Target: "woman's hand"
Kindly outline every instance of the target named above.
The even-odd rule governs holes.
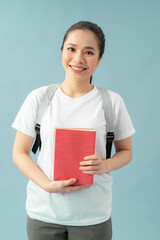
[[[17,132],[14,145],[13,154],[13,160],[14,162],[25,175],[32,181],[43,189],[48,192],[55,193],[53,192],[60,193],[70,193],[70,192],[82,189],[89,187],[90,186],[80,185],[72,185],[77,182],[75,178],[64,181],[57,181],[51,182],[48,178],[42,171],[35,163],[29,155],[30,151],[34,138],[26,135],[18,131]]]
[[[46,185],[45,189],[47,192],[54,193],[70,193],[74,191],[86,188],[90,187],[89,186],[81,185],[74,185],[72,184],[76,183],[76,179],[74,178],[72,179],[60,181],[58,181],[50,182],[50,183]]]
[[[131,161],[132,157],[132,146],[131,137],[129,137],[123,140],[115,141],[114,142],[116,153],[111,158],[102,160],[99,155],[91,155],[84,158],[84,161],[80,162],[80,170],[81,170],[86,174],[96,174],[100,175],[105,173],[119,169],[126,165]]]
[[[99,155],[91,155],[84,158],[84,161],[80,162],[80,170],[81,170],[86,174],[96,174],[100,175],[105,173],[119,169],[126,165],[131,161],[132,157],[132,148],[131,137],[128,137],[128,138],[114,142],[116,153],[116,154],[111,157],[112,158],[102,160]]]
[[[96,174],[100,175],[105,173],[107,172],[106,165],[106,160],[102,160],[99,155],[91,155],[86,157],[85,156],[84,161],[80,162],[80,168],[78,168],[84,172],[82,173],[89,174]]]

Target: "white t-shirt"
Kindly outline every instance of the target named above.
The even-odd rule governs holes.
[[[111,214],[112,190],[112,177],[110,173],[107,173],[102,175],[94,175],[93,184],[91,187],[67,194],[55,193],[48,193],[30,180],[27,186],[27,193],[26,208],[28,217],[46,222],[65,225],[80,226],[99,224],[109,219]],[[94,128],[96,131],[96,142],[95,153],[99,155],[104,160],[106,155],[105,142],[105,135],[106,135],[104,111],[103,112],[101,97],[95,85],[94,87],[90,92],[83,96],[78,98],[71,98],[63,93],[59,86],[54,96],[46,110],[41,125],[41,133],[42,147],[37,160],[37,164],[47,177],[53,182],[53,169],[54,143],[53,132],[55,127],[88,128]],[[12,126],[14,128],[29,136],[36,137],[35,128],[37,109],[40,100],[47,88],[47,86],[35,90],[30,93],[23,104]],[[115,140],[122,140],[132,135],[135,131],[128,113],[121,97],[117,94],[109,90],[113,107],[114,115],[114,128]]]

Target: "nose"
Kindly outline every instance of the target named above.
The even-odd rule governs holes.
[[[84,57],[83,53],[79,52],[76,52],[74,55],[74,59],[72,60],[76,63],[84,63],[85,59],[84,61]]]

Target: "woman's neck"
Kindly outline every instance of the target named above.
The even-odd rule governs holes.
[[[86,94],[91,91],[94,87],[95,86],[91,85],[89,81],[84,82],[83,80],[83,82],[77,81],[67,81],[67,79],[65,79],[60,85],[61,90],[67,95],[71,97],[76,98],[80,97]]]

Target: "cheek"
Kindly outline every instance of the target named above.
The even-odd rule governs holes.
[[[90,63],[91,68],[93,71],[97,68],[98,64],[98,63],[97,59],[93,59],[95,60],[91,60]]]
[[[62,65],[64,66],[68,65],[68,64],[71,59],[70,55],[66,53],[63,53],[62,56]]]
[[[62,65],[65,66],[67,61],[67,57],[66,54],[62,54]]]

